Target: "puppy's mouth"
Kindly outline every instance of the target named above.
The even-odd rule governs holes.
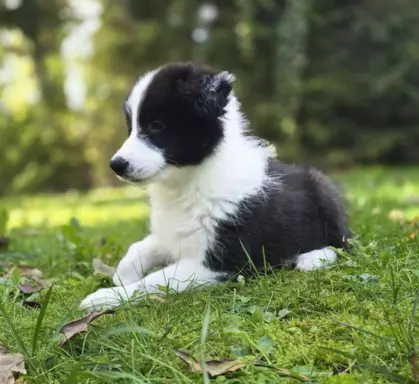
[[[147,181],[150,178],[137,178],[129,175],[125,175],[121,176],[120,175],[116,175],[118,179],[119,179],[122,181],[133,184],[141,184]]]
[[[166,167],[164,167],[157,172],[153,174],[141,176],[133,176],[132,174],[116,175],[120,180],[128,183],[133,185],[140,186],[146,185],[151,183],[155,177],[157,175]]]

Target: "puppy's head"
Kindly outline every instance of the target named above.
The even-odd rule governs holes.
[[[123,180],[141,184],[154,181],[168,168],[198,165],[213,153],[223,138],[224,134],[222,121],[232,88],[233,76],[226,72],[218,72],[210,68],[191,63],[176,63],[166,65],[144,75],[134,86],[124,105],[124,111],[128,126],[128,138],[112,158],[110,166],[118,176]]]

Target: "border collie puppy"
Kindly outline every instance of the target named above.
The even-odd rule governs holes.
[[[232,89],[233,75],[193,63],[172,63],[147,73],[137,81],[124,105],[124,111],[128,126],[128,138],[111,159],[110,166],[120,179],[148,189],[152,209],[150,234],[142,240],[131,245],[118,266],[113,280],[118,287],[101,289],[85,298],[81,304],[82,308],[111,308],[128,299],[138,292],[162,292],[162,287],[180,292],[192,285],[215,284],[239,273],[253,272],[255,268],[293,267],[301,271],[309,271],[334,262],[337,257],[334,251],[327,247],[346,248],[346,240],[350,235],[345,212],[337,189],[318,170],[283,164],[274,159],[274,151],[259,139],[246,134],[247,122],[240,110],[240,105]],[[161,264],[161,269],[146,275],[149,270]]]

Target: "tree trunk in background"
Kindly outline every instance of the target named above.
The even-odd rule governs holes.
[[[418,161],[419,129],[419,56],[417,46],[419,39],[419,0],[150,0],[94,0],[72,15],[71,0],[33,0],[13,1],[0,0],[0,33],[5,29],[16,30],[25,37],[15,42],[0,41],[0,49],[8,60],[7,51],[24,56],[18,71],[27,71],[27,59],[32,61],[42,100],[32,105],[20,98],[19,92],[25,93],[24,75],[15,88],[13,83],[8,84],[4,107],[10,107],[9,118],[0,115],[0,134],[9,144],[0,146],[0,178],[3,183],[2,191],[60,190],[112,183],[116,180],[108,168],[109,159],[127,136],[121,104],[139,75],[168,61],[189,60],[203,61],[217,68],[233,72],[237,78],[235,89],[255,133],[277,144],[279,157],[285,161],[305,162],[322,167],[386,162],[393,163]],[[84,15],[101,23],[94,37],[94,53],[82,63],[86,84],[86,94],[82,112],[68,110],[63,86],[66,73],[60,53],[60,45],[71,24],[96,1],[103,13]],[[82,29],[92,20],[84,19]]]
[[[252,4],[253,24],[253,56],[254,64],[253,71],[248,88],[252,93],[252,102],[255,107],[253,109],[251,119],[256,130],[269,140],[278,140],[279,121],[276,84],[273,80],[276,78],[278,69],[277,54],[278,41],[279,37],[277,32],[278,26],[286,8],[286,0],[273,0],[265,2],[256,2]]]
[[[38,81],[41,97],[51,109],[51,111],[66,109],[63,81],[64,77],[63,63],[60,59],[56,60],[53,65],[54,69],[47,68],[47,61],[50,56],[59,55],[61,43],[64,36],[61,30],[62,24],[59,13],[65,2],[60,0],[32,0],[23,2],[17,9],[8,9],[4,7],[0,7],[0,18],[3,26],[20,29],[30,42],[31,48],[29,52],[34,62],[35,72]]]
[[[304,71],[307,60],[306,54],[308,29],[308,18],[310,2],[307,0],[287,0],[286,7],[282,17],[277,26],[278,44],[277,42],[276,57],[277,69],[275,79],[276,98],[279,112],[278,132],[280,145],[283,145],[286,149],[285,157],[295,158],[298,154],[300,148],[298,144],[298,128],[296,122],[296,116],[301,104],[301,97]]]
[[[28,121],[23,123],[23,130],[30,130],[23,142],[22,153],[19,159],[19,164],[14,165],[20,170],[9,182],[9,188],[17,190],[30,188],[37,189],[51,190],[73,188],[85,188],[90,186],[90,179],[89,170],[84,160],[84,143],[73,130],[76,126],[72,123],[76,117],[74,113],[70,114],[68,110],[64,89],[65,74],[64,63],[60,55],[61,44],[65,34],[64,24],[60,14],[67,5],[66,0],[28,0],[23,2],[15,9],[9,9],[0,5],[0,21],[2,26],[18,30],[27,38],[29,49],[25,54],[32,59],[36,79],[41,101],[32,108],[28,107]],[[16,122],[9,121],[10,128],[16,129]],[[84,173],[78,170],[84,168]]]

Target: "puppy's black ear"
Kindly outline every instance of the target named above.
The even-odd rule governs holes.
[[[201,97],[202,106],[206,109],[210,116],[217,118],[225,114],[225,108],[235,80],[235,76],[226,71],[224,71],[213,75],[205,75],[202,80]]]
[[[227,105],[229,96],[232,90],[232,85],[235,80],[233,75],[225,71],[218,73],[213,73],[192,71],[192,76],[189,67],[187,73],[186,71],[184,77],[177,80],[176,87],[178,93],[185,103],[189,104],[193,111],[196,115],[208,119],[217,119],[225,114],[225,108]]]

